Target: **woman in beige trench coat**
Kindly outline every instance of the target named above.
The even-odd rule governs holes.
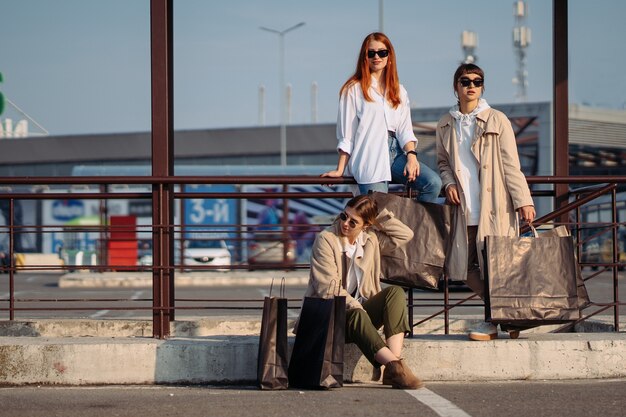
[[[436,131],[437,159],[447,202],[460,207],[453,225],[453,246],[449,269],[458,275],[450,277],[465,281],[483,299],[484,288],[481,253],[485,235],[519,236],[518,215],[530,224],[536,215],[532,198],[524,175],[521,171],[514,133],[506,114],[491,108],[481,96],[484,91],[484,71],[474,64],[462,64],[456,70],[453,80],[453,88],[459,102],[439,120]],[[471,340],[491,340],[498,336],[497,327],[490,323],[482,323],[469,333]],[[511,337],[517,337],[519,331],[511,332]]]

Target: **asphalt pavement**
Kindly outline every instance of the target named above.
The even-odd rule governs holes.
[[[23,310],[16,311],[16,318],[125,318],[150,319],[152,302],[151,275],[147,273],[100,273],[79,272],[67,274],[24,272],[15,275],[15,297],[19,300],[49,300],[44,302],[18,301],[16,307]],[[286,276],[285,296],[290,299],[290,307],[297,311],[306,287],[309,271],[248,271],[240,270],[228,272],[198,272],[176,273],[176,297],[177,317],[197,317],[223,315],[239,315],[260,314],[263,297],[269,294],[271,279],[275,278],[274,295],[278,291],[277,287],[281,277]],[[599,303],[610,303],[613,298],[612,273],[605,271],[585,283],[592,301]],[[415,290],[415,303],[420,305],[413,310],[416,316],[430,315],[443,307],[443,292]],[[481,301],[475,300],[452,310],[450,314],[480,316],[485,312]],[[619,274],[619,300],[626,300],[626,272],[622,270]],[[8,298],[8,275],[0,275],[0,300]],[[460,289],[450,294],[452,303],[469,296],[471,292]],[[598,315],[606,317],[613,315],[613,309],[607,309]],[[7,311],[0,311],[0,319],[7,315]],[[0,308],[8,308],[8,303],[0,303]],[[626,309],[621,309],[622,318],[626,313]],[[98,302],[92,300],[118,300]],[[55,310],[40,310],[48,307]],[[69,307],[75,310],[62,310]],[[29,311],[28,307],[38,309]]]
[[[230,417],[262,417],[275,416],[314,417],[334,415],[368,417],[373,416],[468,417],[588,417],[592,416],[623,417],[626,409],[626,380],[577,380],[573,381],[529,381],[453,383],[429,383],[425,389],[410,391],[396,390],[378,385],[352,384],[329,391],[304,391],[291,389],[284,391],[262,391],[250,386],[211,387],[207,386],[117,386],[95,387],[28,387],[0,388],[0,417],[83,417],[138,416],[205,417],[209,416]]]

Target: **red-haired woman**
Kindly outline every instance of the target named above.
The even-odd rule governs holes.
[[[410,181],[419,201],[435,202],[441,190],[441,180],[438,174],[417,159],[416,148],[417,140],[413,132],[411,120],[408,94],[399,81],[397,72],[395,51],[388,37],[382,33],[377,32],[367,35],[363,41],[359,55],[355,73],[345,82],[340,91],[337,131],[339,160],[335,170],[324,173],[321,177],[342,177],[346,168],[358,184],[360,194],[365,194],[371,191],[387,192],[389,182],[404,184]]]

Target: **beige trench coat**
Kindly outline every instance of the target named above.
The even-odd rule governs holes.
[[[312,247],[311,265],[309,282],[304,297],[328,298],[339,289],[339,295],[346,297],[346,310],[362,308],[360,302],[354,298],[342,287],[343,263],[343,246],[339,221],[335,220],[333,224],[318,235]],[[386,209],[383,209],[376,218],[378,225],[365,232],[366,239],[363,250],[363,256],[354,259],[354,265],[361,270],[362,280],[359,287],[359,291],[362,296],[368,299],[381,291],[381,254],[390,253],[410,241],[413,237],[413,231],[399,220],[395,218],[394,214]],[[295,322],[293,333],[297,333],[299,318]]]
[[[471,148],[480,166],[480,213],[477,237],[478,254],[482,253],[485,236],[491,235],[504,236],[519,236],[519,224],[516,210],[523,206],[534,205],[526,179],[521,170],[514,133],[510,122],[503,112],[490,108],[479,113],[476,118],[476,126]],[[464,192],[461,188],[458,177],[460,164],[456,131],[454,127],[454,118],[448,113],[439,120],[436,132],[437,158],[444,189],[451,184],[456,184],[459,190],[461,205],[451,230],[452,240],[448,270],[449,277],[453,279],[466,280],[468,255],[466,211]],[[483,272],[482,256],[478,256],[479,260]]]
[[[377,218],[379,226],[370,228],[365,234],[366,238],[363,256],[355,259],[353,264],[362,271],[362,281],[359,288],[361,296],[369,298],[381,291],[380,279],[381,275],[381,254],[394,251],[398,246],[406,244],[413,236],[413,232],[390,212],[384,208]],[[336,222],[318,235],[312,249],[310,276],[309,283],[304,297],[315,297],[326,298],[332,294],[331,284],[340,288],[340,295],[346,296],[347,309],[362,308],[360,303],[352,297],[342,288],[341,283],[343,268],[343,247],[339,221]]]

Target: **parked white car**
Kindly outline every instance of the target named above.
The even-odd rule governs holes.
[[[183,266],[227,266],[231,265],[231,254],[224,240],[189,240],[185,242],[183,262]],[[228,270],[228,268],[221,268],[222,271]],[[200,269],[194,268],[193,271],[196,271]],[[214,268],[209,269],[214,270]]]
[[[257,233],[252,241],[248,242],[248,260],[249,270],[254,270],[260,266],[271,267],[269,266],[291,268],[295,262],[296,258],[296,241],[292,239],[287,240],[286,255],[283,242],[279,233],[264,233],[266,234]]]

